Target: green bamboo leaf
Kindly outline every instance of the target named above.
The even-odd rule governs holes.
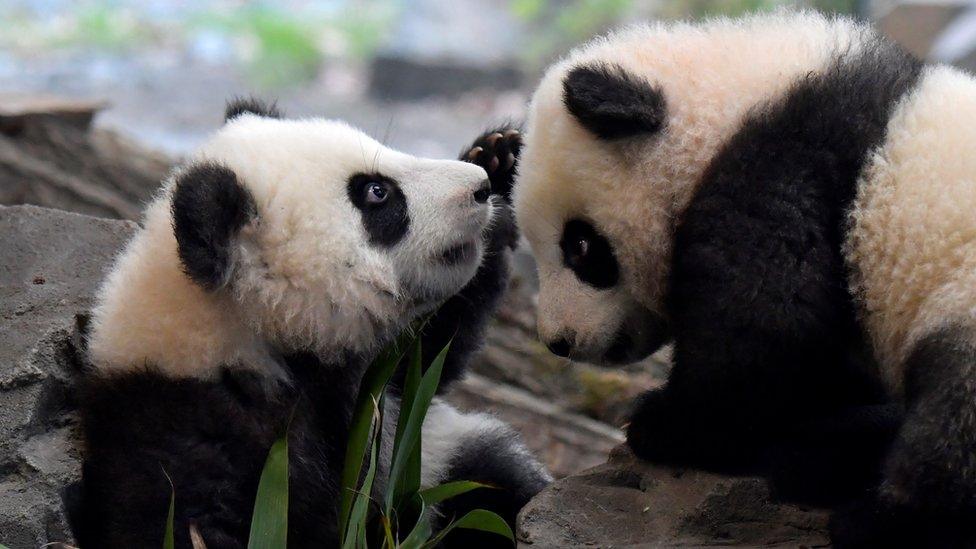
[[[515,540],[514,534],[511,529],[503,518],[493,512],[481,509],[475,509],[465,514],[462,518],[452,522],[444,528],[432,539],[423,546],[425,548],[432,548],[437,546],[450,532],[456,528],[477,530],[496,534],[506,537],[514,544]]]
[[[379,443],[377,435],[381,427],[381,421],[379,417],[380,404],[374,400],[373,406],[376,419],[375,426],[371,431],[370,458],[367,472],[361,490],[356,491],[347,525],[347,530],[343,537],[342,549],[350,549],[365,548],[366,521],[373,483],[375,478],[377,457]]]
[[[445,360],[450,346],[450,341],[441,351],[433,361],[422,378],[413,401],[400,442],[394,453],[390,471],[390,479],[400,479],[404,474],[405,470],[411,462],[411,453],[417,451],[419,446],[422,428],[427,411],[436,392]],[[394,490],[387,490],[386,497],[386,509],[392,508],[393,494]]]
[[[503,518],[496,513],[482,509],[476,509],[469,512],[460,519],[455,522],[454,527],[457,528],[477,530],[487,532],[494,533],[507,538],[514,543],[515,537],[511,529]]]
[[[9,549],[4,545],[0,544],[0,549]]]
[[[369,367],[363,377],[351,422],[340,485],[339,530],[341,537],[340,544],[345,544],[345,534],[348,530],[348,523],[363,466],[371,438],[371,428],[374,418],[373,411],[374,401],[379,399],[396,368],[413,339],[413,335],[408,329],[395,342],[391,343]]]
[[[432,534],[432,529],[429,518],[429,509],[419,496],[414,496],[413,501],[419,505],[420,510],[417,521],[412,530],[403,541],[399,544],[398,549],[419,549],[423,547]]]
[[[490,485],[472,481],[455,481],[446,483],[420,491],[419,494],[427,505],[433,505],[454,497],[480,488],[495,489],[496,487]]]
[[[411,358],[405,377],[392,455],[396,455],[403,444],[404,434],[419,388],[423,373],[422,360],[422,344],[419,336],[411,347]],[[390,516],[395,508],[399,508],[420,489],[421,451],[421,440],[409,453],[406,466],[403,471],[403,475],[399,477],[391,476],[387,490],[393,496],[386,499],[385,513]]]
[[[287,547],[288,501],[288,443],[286,433],[272,445],[267,458],[260,478],[253,511],[248,544],[248,549],[279,549]]]
[[[175,528],[174,524],[175,520],[175,488],[171,479],[163,468],[163,473],[171,487],[171,494],[168,511],[164,534],[163,549],[174,549],[175,545],[175,536],[174,534]],[[7,549],[1,546],[0,546],[0,549]]]

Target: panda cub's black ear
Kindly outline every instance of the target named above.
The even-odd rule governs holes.
[[[568,111],[588,130],[601,139],[610,140],[657,132],[663,127],[666,121],[666,106],[663,92],[640,77],[630,74],[618,65],[606,64],[578,66],[569,72],[563,82],[563,100]]]
[[[235,173],[229,168],[213,163],[200,163],[188,167],[177,176],[171,204],[174,233],[177,241],[178,253],[184,272],[192,279],[206,289],[213,290],[224,286],[230,278],[234,261],[233,243],[241,228],[256,216],[256,207],[252,196],[240,183]]]
[[[225,122],[243,114],[247,113],[270,118],[280,119],[284,116],[274,101],[269,103],[256,97],[251,96],[249,97],[237,97],[228,102],[225,111]]]

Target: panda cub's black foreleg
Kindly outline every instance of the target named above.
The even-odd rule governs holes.
[[[737,468],[755,466],[765,452],[764,446],[778,431],[857,399],[859,391],[847,366],[847,355],[858,336],[842,276],[843,262],[831,237],[830,204],[809,199],[805,185],[747,177],[739,172],[738,160],[727,171],[717,169],[689,207],[675,235],[669,298],[674,346],[673,367],[666,387],[644,395],[638,402],[628,430],[628,442],[637,454],[648,459]],[[755,170],[755,174],[776,174],[772,168]]]
[[[482,346],[489,321],[508,285],[510,270],[510,252],[517,244],[518,232],[509,200],[518,153],[521,147],[521,134],[514,128],[501,127],[485,133],[460,154],[460,159],[480,166],[485,169],[491,182],[493,207],[492,221],[485,234],[483,260],[476,274],[463,289],[444,303],[429,320],[422,334],[423,364],[427,365],[449,341],[452,345],[442,372],[441,392],[462,375],[471,355]],[[402,367],[394,381],[394,386],[401,386],[403,371]]]
[[[833,542],[839,547],[976,547],[976,451],[976,328],[950,327],[931,334],[916,345],[905,366],[905,420],[885,460],[881,484],[870,497],[835,513],[832,523]]]

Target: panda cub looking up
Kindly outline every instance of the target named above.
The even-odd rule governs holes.
[[[868,26],[850,19],[788,12],[735,19],[637,26],[585,44],[548,69],[531,101],[514,194],[515,214],[540,266],[539,335],[555,354],[606,364],[631,363],[673,340],[673,366],[666,386],[641,397],[628,427],[628,445],[643,458],[730,467],[768,466],[779,480],[778,493],[819,500],[867,497],[834,518],[834,544],[841,546],[976,546],[976,233],[976,78],[952,67],[924,65]]]
[[[86,445],[82,488],[73,521],[82,546],[106,548],[150,547],[160,542],[170,494],[167,473],[176,489],[176,546],[189,547],[189,527],[195,524],[208,548],[245,547],[259,474],[272,442],[288,429],[290,462],[289,544],[294,547],[329,547],[338,544],[336,508],[348,427],[362,374],[377,352],[417,318],[437,310],[422,336],[424,351],[433,355],[454,337],[443,379],[457,379],[468,355],[476,349],[508,275],[507,249],[514,244],[515,230],[505,199],[491,195],[485,169],[471,163],[422,159],[391,150],[344,123],[320,119],[282,120],[276,110],[251,100],[230,104],[226,123],[165,185],[101,289],[88,343],[93,367],[84,384],[82,404]],[[495,510],[513,524],[518,509],[551,479],[510,428],[488,415],[460,413],[436,398],[423,427],[423,484],[428,485],[459,479],[483,481],[500,489],[475,491],[438,509],[443,518],[452,518],[475,506]]]

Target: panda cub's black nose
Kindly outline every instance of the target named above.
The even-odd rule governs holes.
[[[570,344],[565,338],[561,338],[557,340],[547,344],[548,349],[555,355],[561,357],[568,357],[570,353]]]
[[[490,181],[486,179],[482,182],[481,186],[478,190],[474,192],[474,198],[477,203],[482,204],[487,202],[490,196],[491,192]]]

